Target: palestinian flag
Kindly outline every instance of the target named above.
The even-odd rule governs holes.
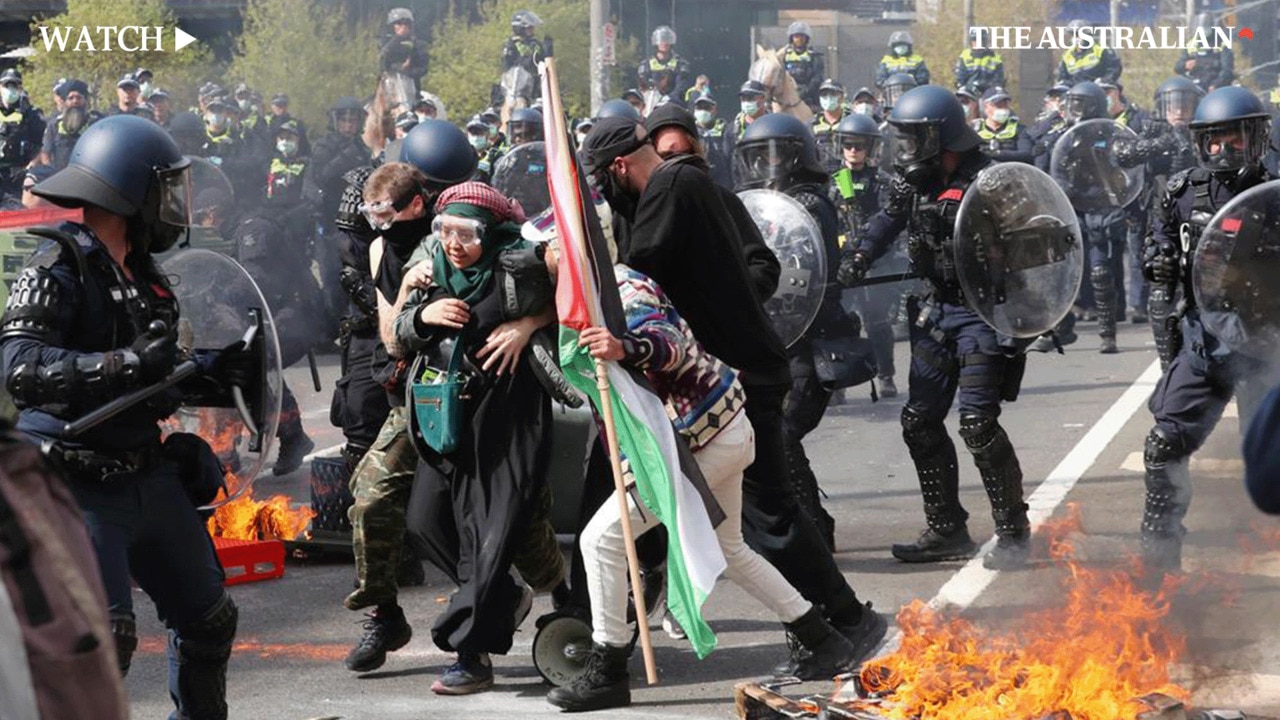
[[[701,616],[701,607],[726,566],[700,487],[706,486],[689,450],[672,426],[663,401],[652,392],[642,374],[608,361],[606,366],[619,446],[628,463],[642,502],[668,529],[668,607],[685,631],[698,657],[705,657],[715,646],[717,638]],[[592,326],[606,326],[618,337],[626,331],[626,322],[606,242],[581,168],[574,155],[560,97],[554,62],[548,59],[543,72],[544,123],[548,182],[560,248],[556,303],[560,326],[560,363],[569,382],[590,398],[596,409],[602,408],[594,361],[587,350],[578,346],[579,331]]]

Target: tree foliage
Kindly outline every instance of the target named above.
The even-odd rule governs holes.
[[[57,79],[72,77],[86,80],[100,110],[116,103],[115,84],[124,73],[143,67],[153,71],[155,86],[163,88],[173,96],[175,109],[187,98],[194,98],[194,90],[212,65],[210,52],[202,43],[196,42],[179,51],[174,50],[173,28],[177,26],[176,19],[163,0],[68,0],[66,12],[50,17],[38,17],[31,23],[32,43],[36,52],[23,62],[24,84],[35,105],[52,113],[53,103],[50,91]],[[49,27],[95,28],[109,26],[127,26],[164,27],[162,43],[164,51],[126,52],[114,46],[114,36],[111,50],[72,52],[77,35],[72,35],[63,52],[56,44],[47,52],[39,29],[41,25]],[[94,36],[95,43],[100,43],[100,36]]]
[[[347,4],[310,0],[248,0],[244,12],[244,28],[234,57],[223,84],[243,82],[262,93],[267,103],[274,93],[284,92],[290,96],[290,112],[319,133],[327,124],[327,111],[335,99],[348,94],[364,100],[374,92],[378,71],[377,46],[378,22],[355,21]]]
[[[549,34],[554,40],[554,48],[565,106],[572,116],[588,115],[590,102],[590,30],[587,4],[581,0],[482,0],[474,8],[458,7],[433,29],[430,70],[424,86],[440,96],[449,110],[450,118],[463,119],[489,106],[491,86],[500,79],[502,47],[511,34],[510,21],[516,11],[527,9],[537,14],[545,24],[538,29],[538,37]]]

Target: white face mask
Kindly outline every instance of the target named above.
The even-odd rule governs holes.
[[[215,112],[210,112],[205,115],[206,124],[213,130],[220,131],[225,127],[227,120],[226,116],[224,114]]]
[[[143,97],[150,97],[153,88],[151,82],[144,82],[140,84],[140,92]]]
[[[873,107],[872,103],[862,102],[853,104],[853,112],[855,113],[869,116],[873,114]]]
[[[419,123],[424,122],[429,119],[431,119],[430,116],[425,113],[415,113]]]
[[[993,112],[993,120],[1002,124],[1006,122],[1011,116],[1011,110],[1007,108],[996,108]]]
[[[241,110],[246,112],[250,109],[251,105],[251,101],[248,99],[243,99],[236,101]]]
[[[699,109],[694,111],[695,120],[699,125],[708,126],[712,123],[714,118],[710,110]]]
[[[831,112],[837,110],[840,104],[840,100],[839,96],[825,95],[819,98],[821,108],[825,111]]]
[[[4,105],[13,105],[17,103],[21,97],[22,93],[21,89],[17,87],[4,86],[0,92],[0,99],[3,99]]]
[[[908,52],[909,46],[905,44],[897,44],[892,47],[894,53],[899,56],[905,56]]]
[[[475,150],[485,150],[488,146],[488,137],[484,135],[469,134],[468,137],[470,143]]]
[[[278,151],[283,155],[288,157],[294,155],[297,149],[297,143],[292,140],[283,139],[278,141],[276,146]]]
[[[741,101],[741,109],[744,114],[750,116],[755,116],[759,111],[759,103],[756,101]]]
[[[577,133],[577,142],[580,148],[585,142],[586,135],[588,134],[584,132],[579,132],[581,133]]]

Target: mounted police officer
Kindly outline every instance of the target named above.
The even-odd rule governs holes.
[[[808,23],[800,21],[790,23],[787,32],[789,43],[783,49],[781,59],[785,69],[795,82],[801,98],[805,102],[816,111],[819,106],[820,87],[825,76],[825,65],[823,53],[810,47],[812,31]]]
[[[917,85],[928,85],[930,80],[930,74],[924,58],[913,51],[913,39],[908,31],[897,31],[892,33],[888,41],[889,53],[882,56],[875,75],[875,86],[883,89],[891,75],[905,73],[911,75]]]
[[[1103,47],[1095,42],[1087,48],[1083,47],[1083,43],[1075,43],[1064,52],[1057,74],[1057,81],[1074,86],[1081,82],[1090,81],[1097,82],[1102,81],[1115,82],[1119,80],[1123,70],[1123,64],[1119,56],[1113,49]],[[1083,20],[1076,19],[1069,22],[1067,27],[1075,34],[1088,26]]]
[[[653,55],[645,59],[639,67],[637,72],[638,86],[641,90],[653,89],[676,102],[680,102],[693,83],[688,62],[673,51],[677,41],[676,32],[668,26],[663,25],[655,29],[651,36],[651,43],[654,48]]]
[[[68,164],[71,153],[83,132],[91,123],[101,118],[101,114],[90,110],[87,106],[89,92],[86,82],[76,79],[70,79],[59,85],[58,91],[63,99],[63,109],[53,121],[47,124],[39,156],[40,163],[52,166],[56,170],[60,170]]]
[[[878,123],[868,115],[853,113],[842,119],[836,128],[835,135],[841,154],[841,167],[834,173],[830,194],[840,209],[840,245],[842,252],[852,247],[864,233],[865,226],[883,206],[892,178],[880,170],[874,162],[878,155],[882,134]],[[847,292],[846,298],[850,293],[875,357],[879,395],[886,398],[896,397],[893,323],[900,293],[896,283],[854,289]],[[891,252],[896,266],[899,254],[896,249]],[[893,269],[905,270],[905,262]]]
[[[811,120],[810,128],[818,144],[821,159],[828,172],[834,172],[839,166],[841,161],[839,144],[834,134],[835,129],[842,119],[852,112],[852,108],[845,102],[845,91],[843,85],[835,80],[829,78],[821,82],[818,99],[821,111]]]
[[[998,162],[1021,162],[1032,164],[1034,160],[1033,142],[1028,134],[1011,108],[1012,97],[1001,86],[994,86],[987,89],[982,98],[983,119],[976,132],[984,143],[983,151]]]
[[[898,171],[886,207],[873,217],[858,247],[845,255],[840,267],[839,280],[847,286],[862,278],[875,260],[886,253],[901,230],[908,230],[908,254],[915,269],[932,283],[933,291],[923,304],[910,301],[912,355],[908,400],[902,411],[903,436],[918,471],[928,526],[915,543],[894,545],[893,555],[904,562],[928,562],[968,557],[977,549],[967,530],[967,513],[959,501],[957,457],[943,421],[958,394],[961,435],[974,458],[992,506],[998,541],[983,563],[996,568],[1022,565],[1029,551],[1030,531],[1022,489],[1022,473],[1016,453],[999,419],[1001,401],[1015,397],[1025,358],[967,305],[958,280],[950,240],[960,202],[976,175],[994,162],[980,151],[981,140],[965,122],[962,108],[952,93],[937,87],[920,87],[905,93],[887,120],[899,134],[895,166]]]
[[[381,37],[379,45],[379,56],[381,71],[388,73],[398,73],[408,77],[414,82],[415,91],[428,70],[429,62],[428,47],[426,43],[415,36],[414,18],[411,9],[400,7],[389,11],[387,22],[388,31]]]
[[[1242,430],[1258,398],[1245,391],[1254,389],[1244,382],[1261,369],[1259,361],[1231,352],[1221,339],[1205,328],[1191,285],[1195,252],[1206,225],[1219,208],[1247,189],[1275,179],[1260,163],[1267,145],[1270,120],[1261,101],[1245,88],[1224,87],[1207,94],[1196,108],[1190,127],[1199,165],[1171,177],[1149,235],[1144,272],[1154,286],[1177,286],[1182,294],[1182,337],[1179,348],[1157,385],[1148,404],[1156,422],[1146,439],[1144,450],[1146,492],[1141,534],[1144,560],[1154,571],[1180,570],[1184,518],[1189,506],[1192,488],[1187,461],[1211,434],[1236,388],[1241,389],[1240,412]]]
[[[40,153],[45,131],[45,123],[38,110],[31,106],[24,94],[22,76],[15,68],[8,68],[0,76],[0,199],[7,197],[20,198],[22,190],[22,180],[25,167]]]
[[[781,192],[800,202],[818,224],[827,261],[826,294],[817,317],[804,336],[787,349],[793,384],[783,411],[786,449],[791,482],[803,508],[822,533],[829,547],[834,547],[834,520],[821,506],[818,484],[802,444],[804,437],[816,428],[825,413],[832,391],[819,380],[815,367],[813,338],[857,337],[858,329],[840,305],[841,290],[835,278],[838,262],[839,213],[829,196],[829,176],[819,157],[817,145],[808,127],[800,120],[790,115],[775,112],[752,123],[736,147],[735,163],[738,167],[738,190],[761,188]]]
[[[34,192],[61,206],[83,208],[84,222],[60,225],[60,242],[40,249],[16,281],[0,329],[6,387],[22,410],[17,427],[38,442],[62,467],[84,515],[102,574],[121,672],[128,670],[137,641],[131,579],[150,597],[169,630],[170,686],[177,717],[204,720],[227,719],[226,670],[237,626],[238,609],[224,588],[224,576],[198,507],[212,501],[222,484],[222,468],[207,443],[195,436],[178,432],[161,443],[159,422],[177,409],[179,394],[166,395],[131,408],[74,438],[65,435],[64,425],[117,398],[166,378],[178,362],[179,309],[168,280],[151,256],[172,246],[189,222],[186,174],[189,162],[161,127],[140,118],[123,115],[104,119],[85,131],[66,168],[39,185]],[[193,356],[202,373],[181,387],[229,394],[229,386],[245,386],[254,356],[237,348]]]
[[[989,88],[1006,85],[1003,57],[992,49],[982,47],[980,34],[975,27],[969,30],[969,46],[962,51],[956,63],[954,71],[957,88],[968,87],[976,94],[981,95]]]
[[[537,63],[553,55],[553,41],[549,35],[541,41],[534,37],[535,29],[544,23],[534,12],[522,9],[514,14],[511,22],[512,34],[503,46],[502,67],[504,73],[517,65],[523,68],[534,78],[538,77]],[[540,97],[541,89],[540,83],[535,82],[533,88],[534,97]]]
[[[1234,53],[1231,47],[1219,47],[1213,40],[1215,27],[1210,13],[1202,12],[1196,16],[1194,25],[1204,33],[1205,42],[1200,42],[1199,37],[1193,37],[1174,64],[1174,73],[1189,79],[1205,92],[1231,85],[1235,77],[1234,68]]]

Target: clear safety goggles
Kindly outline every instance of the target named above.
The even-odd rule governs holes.
[[[442,243],[447,241],[456,243],[466,247],[470,247],[480,244],[483,238],[485,225],[478,220],[445,215],[438,215],[432,221],[432,231]]]
[[[371,203],[361,203],[357,208],[364,216],[372,229],[385,232],[395,221],[395,216],[406,208],[412,201],[414,194],[410,193],[407,197],[397,201],[384,200]]]

